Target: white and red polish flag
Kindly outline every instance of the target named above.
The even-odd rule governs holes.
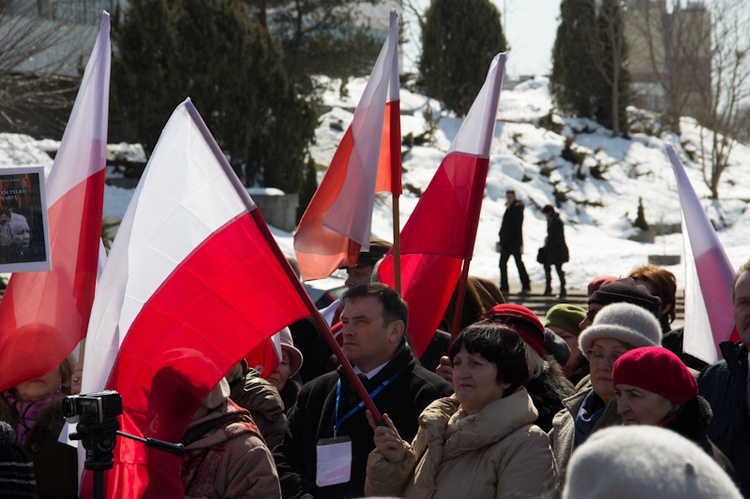
[[[667,152],[675,175],[681,206],[685,261],[686,286],[685,293],[685,320],[683,342],[683,351],[709,363],[715,362],[722,357],[719,345],[722,341],[737,340],[738,336],[735,329],[732,296],[735,272],[713,227],[672,145],[668,143]]]
[[[0,305],[0,390],[11,388],[19,383],[45,374],[60,364],[73,350],[85,335],[94,296],[100,245],[105,173],[111,55],[109,14],[104,11],[98,37],[86,67],[77,96],[47,183],[47,199],[50,242],[51,271],[16,273],[12,275]]]
[[[107,388],[120,392],[123,401],[122,430],[139,436],[179,443],[200,402],[232,366],[249,351],[291,322],[310,315],[298,280],[276,244],[250,196],[239,181],[189,98],[175,110],[163,131],[126,212],[99,283],[88,332],[82,389],[84,393]],[[125,498],[148,497],[183,497],[180,479],[181,459],[128,439],[118,438],[113,469],[104,473],[108,497]]]
[[[495,56],[490,66],[486,80],[442,162],[400,234],[401,249],[402,296],[409,305],[409,333],[418,356],[422,355],[435,333],[460,277],[463,261],[471,258],[473,250],[489,165],[490,149],[495,127],[498,104],[502,85],[506,55],[502,53]],[[394,260],[392,250],[384,258],[378,270],[381,281],[390,286],[394,286]]]
[[[339,267],[356,265],[360,249],[369,250],[372,213],[375,191],[389,191],[398,195],[401,191],[401,149],[398,66],[398,14],[392,9],[390,16],[390,30],[353,117],[353,121],[345,133],[322,181],[301,219],[294,237],[294,249],[303,281],[327,277]]]

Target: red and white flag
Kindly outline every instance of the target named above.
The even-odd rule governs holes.
[[[192,103],[188,99],[175,110],[163,131],[126,212],[99,283],[88,333],[82,389],[84,393],[107,388],[120,392],[123,402],[122,430],[127,433],[178,443],[202,400],[232,366],[256,346],[288,324],[311,314],[298,280],[276,244],[250,196],[232,170]],[[128,439],[117,438],[114,469],[104,474],[109,498],[181,497],[180,459]]]
[[[294,236],[294,249],[303,281],[327,277],[339,267],[356,265],[360,249],[369,250],[371,222],[375,192],[383,190],[401,194],[400,171],[401,143],[400,126],[398,64],[398,14],[393,10],[390,15],[390,30],[353,117],[353,121],[346,132],[318,189],[307,207]]]
[[[666,149],[675,175],[681,206],[685,261],[686,288],[685,293],[685,319],[683,343],[683,351],[709,363],[715,362],[722,357],[718,344],[724,341],[738,338],[734,325],[732,294],[735,272],[712,225],[701,204],[671,143]]]
[[[60,364],[73,350],[85,335],[93,300],[97,274],[103,205],[108,117],[111,52],[109,15],[104,11],[99,34],[90,57],[67,125],[47,183],[47,200],[52,270],[43,272],[14,273],[11,278],[0,305],[0,390],[11,388],[19,383],[45,374]]]
[[[506,57],[503,52],[493,59],[485,82],[435,175],[423,194],[401,233],[401,258],[402,294],[409,306],[409,333],[418,356],[421,356],[434,335],[457,284],[461,272],[463,260],[472,256],[489,163],[491,141],[493,137]],[[390,252],[379,265],[379,278],[387,285],[394,287],[394,255]]]

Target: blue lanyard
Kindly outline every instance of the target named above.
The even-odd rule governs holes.
[[[336,438],[338,431],[345,420],[349,418],[364,407],[365,403],[362,401],[343,416],[340,419],[338,418],[341,394],[341,388],[342,384],[340,378],[337,383],[337,387],[335,407],[335,416],[336,420],[334,424],[334,438]],[[397,372],[383,382],[369,394],[371,399],[375,397],[397,377],[404,371],[402,370]]]

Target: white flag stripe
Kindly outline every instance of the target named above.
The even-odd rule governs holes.
[[[102,390],[126,333],[146,302],[183,260],[214,232],[247,210],[227,176],[216,165],[217,160],[186,108],[187,101],[175,110],[164,129],[125,214],[99,285],[93,307],[86,346],[86,361],[83,391]],[[190,144],[187,149],[180,144]],[[170,186],[166,194],[165,184]]]
[[[86,67],[83,79],[68,122],[75,123],[74,127],[68,125],[61,141],[55,163],[63,158],[72,164],[84,165],[88,168],[52,168],[47,185],[47,206],[51,206],[66,193],[74,187],[105,167],[107,161],[105,156],[107,137],[108,107],[103,105],[93,120],[78,117],[81,112],[90,113],[88,109],[82,109],[86,102],[109,102],[109,85],[95,85],[96,80],[109,82],[110,74],[110,23],[109,14],[104,10],[98,37]],[[77,147],[80,142],[79,136],[94,138],[90,149]],[[88,92],[98,92],[93,101],[86,97]]]
[[[341,192],[323,218],[323,225],[332,230],[359,243],[363,250],[369,250],[369,245],[375,185],[377,176],[385,107],[392,83],[390,72],[395,61],[397,69],[398,35],[397,13],[392,12],[389,35],[382,48],[355,112],[351,126],[353,149],[349,160],[347,174]],[[362,203],[356,210],[352,210],[351,201],[355,199]]]
[[[500,53],[493,58],[486,80],[462,124],[449,149],[446,156],[453,152],[457,152],[489,159],[491,142],[493,137],[496,123],[498,106],[502,85],[502,79],[506,57],[506,53]],[[486,105],[476,105],[479,103],[486,103]]]

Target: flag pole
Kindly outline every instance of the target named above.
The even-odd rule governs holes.
[[[399,195],[392,193],[393,205],[393,246],[394,268],[394,281],[395,291],[401,295],[401,282],[400,247],[400,232]]]
[[[471,233],[464,242],[463,255],[463,266],[457,289],[456,304],[451,331],[451,343],[460,332],[461,318],[465,296],[471,258],[472,258],[478,225],[489,166],[489,158],[480,161],[474,171],[474,180],[473,184],[476,190],[470,198],[472,203],[471,210]]]
[[[333,351],[340,363],[347,378],[372,415],[377,424],[382,420],[382,416],[361,381],[354,372],[353,368],[333,336],[327,323],[314,304],[286,258],[279,248],[254,202],[228,162],[200,114],[188,97],[185,103],[188,112],[198,128],[242,201],[271,249],[309,311],[314,322]]]

